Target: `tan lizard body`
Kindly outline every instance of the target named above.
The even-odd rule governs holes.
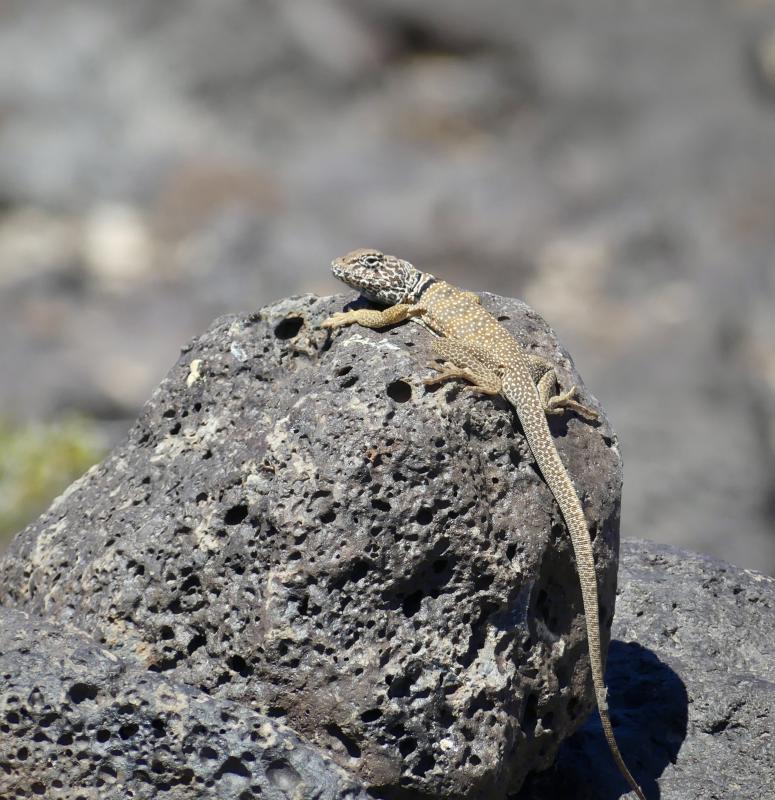
[[[609,716],[601,650],[597,582],[591,541],[584,513],[576,491],[556,449],[545,414],[558,414],[567,408],[594,418],[596,413],[575,401],[576,386],[561,395],[554,394],[556,375],[550,361],[526,353],[517,341],[481,304],[478,297],[420,271],[407,262],[374,250],[358,250],[332,262],[334,275],[370,299],[387,306],[384,310],[359,309],[335,314],[323,323],[323,327],[334,328],[351,324],[378,328],[413,319],[437,334],[433,346],[438,355],[453,365],[438,369],[439,374],[425,382],[432,383],[451,378],[462,378],[470,382],[474,390],[487,394],[501,394],[515,408],[532,453],[559,506],[569,531],[576,559],[586,622],[591,670],[597,703],[606,739],[619,770],[640,800],[646,797],[626,766],[617,746]]]

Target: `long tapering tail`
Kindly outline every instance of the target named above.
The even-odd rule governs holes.
[[[525,365],[523,369],[509,370],[503,377],[503,394],[516,410],[532,453],[546,482],[554,495],[569,531],[577,565],[585,615],[590,663],[596,700],[605,737],[614,760],[620,772],[640,800],[646,800],[645,795],[625,764],[620,752],[613,732],[608,709],[601,648],[597,582],[591,538],[581,504],[572,482],[560,458],[546,420],[546,416],[529,372]]]

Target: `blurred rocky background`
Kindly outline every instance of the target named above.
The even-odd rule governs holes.
[[[465,286],[524,298],[553,324],[618,430],[626,463],[622,534],[673,543],[767,572],[775,568],[775,0],[541,0],[218,0],[0,0],[0,527],[7,538],[119,438],[185,343],[223,312],[249,310],[291,293],[341,291],[327,272],[330,258],[359,245],[376,245]]]

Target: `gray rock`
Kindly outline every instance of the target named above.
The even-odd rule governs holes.
[[[623,753],[650,798],[681,800],[688,798],[764,800],[772,797],[775,786],[775,745],[772,737],[775,690],[775,641],[772,634],[775,605],[775,580],[764,575],[653,542],[625,541],[622,546],[620,585],[613,636],[625,641],[612,641],[607,672],[613,720]],[[562,744],[557,761],[548,772],[532,776],[513,800],[541,800],[570,797],[580,800],[614,800],[627,790],[611,759],[594,713],[577,734]]]
[[[247,706],[220,699],[126,663],[78,632],[51,625],[23,612],[0,608],[3,642],[0,651],[0,673],[3,677],[0,701],[2,752],[0,763],[0,797],[29,798],[36,797],[122,799],[129,797],[210,798],[225,800],[312,798],[319,800],[366,800],[367,795],[351,777],[281,723],[251,711]]]
[[[75,485],[18,538],[0,564],[1,602],[87,632],[110,654],[222,701],[231,701],[288,723],[383,797],[502,798],[532,770],[551,763],[561,740],[578,728],[592,704],[581,602],[572,551],[553,498],[537,471],[511,408],[500,399],[478,397],[453,384],[430,390],[421,383],[430,354],[428,333],[410,324],[381,332],[350,328],[331,336],[316,326],[348,299],[305,296],[285,300],[249,317],[226,317],[188,347],[147,405],[125,443]],[[605,641],[613,613],[617,560],[621,465],[615,437],[605,419],[596,427],[571,415],[551,422],[558,447],[581,494],[595,539]],[[562,384],[578,383],[586,402],[592,403],[566,355],[545,323],[522,302],[486,295],[483,301],[534,350],[559,362]]]

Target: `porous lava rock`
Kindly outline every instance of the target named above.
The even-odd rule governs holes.
[[[623,754],[649,798],[680,800],[703,797],[712,800],[771,800],[775,784],[775,741],[772,734],[775,715],[775,639],[772,632],[775,613],[775,578],[677,548],[646,541],[623,540],[621,553],[620,586],[607,671],[612,717]],[[510,800],[546,800],[571,797],[577,800],[617,800],[628,791],[611,758],[596,715],[591,715],[580,730],[562,744],[556,761],[549,770],[529,777],[522,790]]]
[[[317,800],[368,800],[357,781],[278,721],[256,713],[246,705],[215,697],[125,662],[76,631],[55,627],[21,611],[0,608],[2,690],[0,697],[0,797],[11,799],[44,797],[53,800],[119,800],[161,797],[176,800],[211,797],[226,800],[313,798]]]
[[[290,726],[363,782],[377,797],[501,798],[521,784],[527,772],[551,764],[560,742],[580,725],[593,704],[580,593],[572,550],[559,510],[536,466],[512,409],[502,399],[477,396],[458,384],[423,385],[430,356],[429,333],[411,323],[380,332],[351,327],[333,333],[320,330],[319,322],[354,298],[301,296],[286,299],[250,316],[223,318],[188,347],[146,406],[126,441],[57,500],[47,513],[19,535],[0,564],[1,603],[43,617],[50,625],[86,631],[111,656],[218,700],[230,701]],[[557,446],[580,494],[595,543],[604,643],[614,614],[622,466],[615,437],[603,415],[596,425],[569,413],[549,420]],[[557,362],[562,385],[579,384],[583,401],[595,405],[547,324],[521,302],[483,294],[483,302],[528,348]]]

